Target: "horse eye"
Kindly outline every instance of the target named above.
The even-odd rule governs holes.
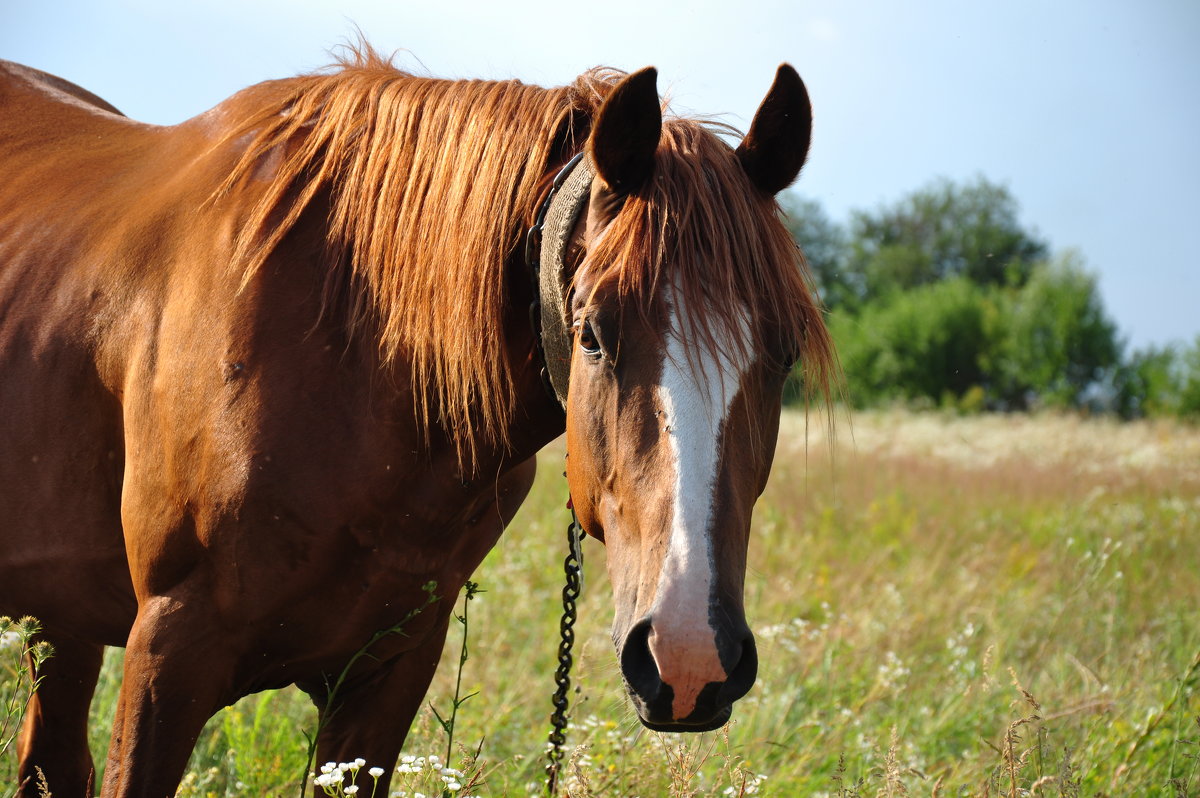
[[[579,345],[585,354],[595,355],[600,353],[600,346],[591,325],[589,321],[585,320],[579,325],[578,336]]]
[[[779,358],[778,365],[783,371],[787,372],[794,368],[799,361],[801,356],[801,347],[798,342],[790,340],[779,340],[777,350]]]

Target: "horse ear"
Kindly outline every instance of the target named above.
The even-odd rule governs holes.
[[[798,174],[805,161],[810,143],[812,120],[810,100],[804,84],[795,69],[786,63],[779,66],[773,85],[755,115],[748,135],[735,152],[752,181],[764,194],[771,196],[790,185]]]
[[[622,196],[635,191],[650,177],[654,167],[654,154],[661,136],[662,116],[656,85],[657,72],[654,67],[647,67],[624,78],[612,91],[601,106],[594,124],[589,143],[592,159],[598,174],[609,187]]]

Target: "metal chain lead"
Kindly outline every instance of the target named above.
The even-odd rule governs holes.
[[[559,663],[555,675],[556,690],[552,699],[554,710],[550,718],[552,727],[547,752],[547,796],[554,796],[562,762],[569,703],[570,671],[572,664],[573,629],[577,616],[576,603],[582,592],[582,554],[581,545],[582,531],[572,504],[567,501],[573,517],[567,530],[569,549],[564,565],[566,581],[562,594],[564,611],[560,623]],[[556,402],[563,402],[552,383],[546,361],[545,343],[543,337],[540,297],[541,283],[539,274],[541,265],[540,251],[544,225],[553,199],[585,153],[581,151],[565,164],[553,180],[551,187],[526,237],[525,256],[531,274],[534,298],[530,308],[530,318],[539,355],[543,363],[541,375],[546,390]]]
[[[558,665],[555,675],[556,690],[552,699],[554,710],[550,718],[552,727],[549,737],[547,775],[547,796],[553,796],[556,790],[564,751],[565,731],[568,723],[567,712],[569,706],[570,672],[573,660],[571,652],[575,637],[573,629],[577,616],[576,603],[581,594],[583,557],[581,545],[582,529],[578,522],[573,506],[571,506],[572,519],[567,529],[569,550],[564,562],[566,581],[562,594],[564,611],[560,623],[561,638],[558,651]]]

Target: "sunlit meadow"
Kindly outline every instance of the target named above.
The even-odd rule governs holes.
[[[1125,424],[1072,417],[965,417],[880,413],[838,419],[832,444],[823,418],[789,413],[784,418],[773,476],[756,512],[745,601],[762,660],[758,682],[725,729],[697,736],[662,735],[642,730],[624,700],[608,630],[611,613],[602,546],[589,539],[567,764],[561,796],[990,796],[1197,795],[1200,785],[1200,429],[1172,423]],[[483,590],[470,605],[470,654],[462,674],[462,695],[476,693],[457,712],[453,751],[432,709],[418,717],[391,788],[392,795],[541,795],[567,520],[561,446],[545,451],[535,492],[475,578]],[[315,713],[302,694],[284,690],[250,697],[214,717],[198,745],[181,796],[297,795]],[[372,795],[374,762],[312,764],[333,795]],[[453,704],[463,628],[455,623],[428,702],[444,717]],[[93,711],[92,750],[103,752],[117,688],[118,651],[111,653]],[[0,762],[0,776],[12,773],[12,753]]]

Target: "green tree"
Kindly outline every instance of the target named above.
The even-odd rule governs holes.
[[[847,262],[842,279],[859,305],[893,293],[959,276],[981,285],[1022,285],[1030,276],[1033,264],[1047,255],[1047,244],[1020,226],[1017,203],[1008,190],[981,177],[962,185],[942,179],[874,212],[855,211],[850,222]]]
[[[1200,335],[1189,346],[1178,344],[1151,346],[1133,352],[1117,369],[1114,380],[1114,410],[1124,418],[1175,416],[1200,420]]]
[[[1171,346],[1161,347],[1151,346],[1145,349],[1134,351],[1120,366],[1115,376],[1113,409],[1123,418],[1153,417],[1176,414],[1179,410],[1179,386],[1180,355],[1176,348]]]
[[[1082,405],[1088,390],[1094,388],[1120,364],[1121,348],[1115,325],[1104,309],[1094,276],[1086,270],[1078,253],[1070,251],[1033,269],[1027,283],[1010,294],[1009,304],[995,317],[990,337],[996,344],[984,362],[993,394],[1007,406],[1020,409],[1038,405],[1064,407]]]
[[[847,237],[844,228],[831,220],[819,202],[789,192],[781,197],[785,224],[804,253],[813,274],[820,297],[827,308],[833,309],[843,304],[848,294],[846,282],[846,265],[849,249]]]
[[[818,202],[793,196],[784,199],[788,226],[807,255],[824,302],[831,310],[831,326],[847,376],[848,396],[858,405],[900,401],[1001,409],[1106,405],[1125,415],[1200,412],[1200,340],[1187,352],[1147,350],[1123,362],[1123,345],[1100,297],[1095,279],[1075,251],[1048,260],[1049,245],[1019,223],[1017,203],[1006,187],[978,178],[961,185],[942,179],[874,212],[855,211],[846,229],[831,221]]]
[[[1178,413],[1187,418],[1200,419],[1200,335],[1197,335],[1189,349],[1184,350],[1181,357],[1180,384]]]
[[[834,312],[830,324],[847,378],[852,403],[868,405],[893,399],[932,404],[954,404],[984,381],[983,356],[991,347],[985,320],[990,314],[992,291],[959,277],[901,292],[864,306],[859,314]]]

